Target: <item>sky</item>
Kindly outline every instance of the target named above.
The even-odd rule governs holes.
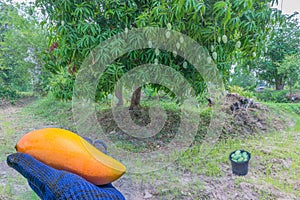
[[[300,0],[277,0],[279,1],[279,5],[275,7],[281,10],[281,8],[282,8],[283,13],[288,14],[292,14],[296,11],[299,12],[299,14],[297,16],[298,19],[300,20]]]

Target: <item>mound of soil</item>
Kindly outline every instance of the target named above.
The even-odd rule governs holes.
[[[0,98],[0,107],[4,107],[12,104],[10,103],[12,102],[7,101],[6,99]]]
[[[163,127],[160,132],[156,134],[152,137],[141,138],[135,137],[125,132],[119,127],[115,121],[114,117],[111,110],[108,110],[98,114],[98,119],[101,126],[105,132],[107,137],[108,137],[113,141],[124,143],[125,140],[128,143],[122,147],[130,151],[144,152],[148,152],[164,146],[168,144],[174,138],[179,126],[180,122],[180,115],[179,111],[166,111],[167,117],[166,121]],[[142,127],[148,125],[151,121],[149,114],[149,108],[142,108],[139,110],[131,110],[130,113],[132,120],[138,125]],[[122,109],[126,110],[129,108],[124,108]]]
[[[238,94],[228,93],[226,97],[222,106],[222,110],[227,114],[227,116],[223,130],[223,134],[228,135],[237,135],[241,136],[250,135],[257,133],[263,133],[272,130],[279,130],[284,129],[286,122],[280,118],[275,115],[269,108],[265,106],[260,103],[256,102],[252,99],[246,98],[239,95]]]
[[[237,137],[241,137],[258,133],[268,132],[272,130],[278,130],[283,129],[286,123],[283,119],[278,117],[269,109],[263,105],[250,99],[245,98],[237,94],[227,94],[222,105],[222,111],[226,114],[226,118],[220,138]],[[128,134],[118,127],[111,110],[106,110],[98,114],[98,120],[107,135],[111,140],[123,145],[125,140],[128,143],[122,147],[130,151],[143,152],[149,152],[165,146],[174,138],[178,130],[180,123],[180,110],[176,111],[166,111],[167,117],[166,121],[162,129],[158,133],[151,137],[143,138],[135,137],[129,134]],[[197,134],[195,138],[195,143],[201,143],[201,141],[204,137],[211,121],[211,111],[212,108],[200,113],[200,121]],[[139,126],[145,126],[152,122],[149,116],[149,108],[141,108],[138,110],[130,110],[131,119]],[[129,108],[121,108],[120,113]]]
[[[289,93],[286,95],[287,98],[291,100],[291,101],[295,103],[299,103],[300,101],[300,91],[293,93],[291,97]]]

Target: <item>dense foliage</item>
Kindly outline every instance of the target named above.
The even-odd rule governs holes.
[[[292,90],[293,86],[295,86],[300,77],[300,55],[286,55],[282,61],[279,68],[278,69],[278,73],[281,75],[285,76],[287,81],[287,85],[289,86],[290,94],[290,99],[292,96]]]
[[[37,0],[35,6],[43,12],[48,18],[41,23],[49,32],[50,41],[49,48],[45,61],[45,67],[55,76],[52,80],[52,88],[59,98],[71,98],[72,86],[83,59],[89,54],[90,50],[106,39],[127,29],[150,26],[166,27],[171,26],[173,30],[179,31],[187,35],[209,50],[219,69],[224,81],[229,80],[229,72],[232,64],[242,60],[251,60],[259,56],[265,47],[265,42],[276,20],[280,14],[268,7],[269,3],[275,1],[267,0],[262,1],[256,0],[213,1],[175,0],[165,1],[149,0],[141,1],[131,0],[127,1],[101,0],[85,1],[77,0],[55,1]],[[155,52],[151,49],[134,51],[118,59],[109,69],[109,73],[112,79],[100,80],[98,98],[112,92],[114,83],[122,74],[143,63],[153,63],[155,58]],[[198,93],[204,92],[205,84],[199,73],[191,65],[183,66],[184,60],[180,58],[176,58],[169,52],[162,52],[159,61],[163,64],[171,66],[184,75]]]
[[[41,76],[42,58],[41,60],[42,52],[46,46],[45,42],[46,40],[40,28],[36,24],[36,19],[33,17],[29,17],[26,13],[26,5],[18,5],[8,4],[0,1],[0,79],[0,98],[16,98],[18,91],[31,91],[39,87]]]
[[[300,27],[298,21],[290,16],[285,16],[285,22],[280,24],[276,24],[274,28],[274,32],[273,36],[267,42],[267,49],[261,57],[258,62],[252,63],[251,67],[253,70],[253,72],[257,74],[259,78],[266,81],[272,85],[275,85],[276,90],[282,90],[287,83],[288,79],[286,73],[280,73],[279,70],[281,67],[283,61],[286,56],[290,56],[295,54],[300,55]]]
[[[262,1],[254,0],[211,1],[177,0],[164,1],[152,0],[139,1],[133,0],[127,1],[101,0],[85,1],[78,0],[55,1],[37,0],[29,6],[22,4],[17,4],[0,2],[0,96],[15,98],[19,91],[51,91],[58,99],[71,99],[73,95],[73,86],[83,60],[89,55],[90,51],[102,42],[115,35],[130,29],[148,27],[162,27],[178,31],[194,39],[208,51],[219,70],[220,74],[230,90],[237,90],[242,93],[248,90],[254,90],[259,80],[266,81],[268,85],[275,85],[277,89],[283,89],[284,85],[289,85],[290,89],[299,82],[299,75],[297,61],[292,64],[291,56],[295,60],[299,54],[300,38],[300,28],[294,17],[282,15],[278,10],[269,8],[270,4],[276,3],[276,1],[266,0]],[[101,100],[114,91],[119,100],[122,99],[122,92],[114,90],[115,83],[126,73],[138,66],[145,63],[154,63],[154,59],[158,59],[159,63],[170,66],[182,74],[199,95],[205,90],[206,86],[202,77],[191,64],[187,63],[184,59],[169,52],[161,51],[157,56],[154,48],[135,50],[119,58],[109,66],[99,81],[96,99]],[[156,91],[163,90],[172,96],[169,90],[159,85],[150,84],[146,87]],[[139,100],[141,88],[137,88],[135,97]],[[118,51],[118,44],[114,50]],[[135,105],[140,103],[136,100]]]

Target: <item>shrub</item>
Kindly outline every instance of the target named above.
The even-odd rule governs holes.
[[[253,98],[254,96],[254,94],[250,91],[248,91],[241,87],[235,85],[233,86],[228,86],[228,88],[227,88],[230,93],[235,93],[240,95],[241,96],[248,98]]]
[[[287,103],[291,101],[287,98],[287,95],[289,91],[287,90],[273,91],[275,90],[266,90],[262,92],[258,92],[256,95],[257,99],[261,101],[268,102],[283,103]]]
[[[12,104],[13,103],[14,103],[15,100],[19,98],[19,96],[16,90],[9,87],[5,85],[1,85],[0,83],[0,99],[10,100]]]
[[[64,100],[71,100],[73,95],[74,77],[73,77],[69,74],[67,70],[62,70],[64,71],[61,71],[57,74],[52,77],[50,81],[50,85],[49,89],[54,96],[56,98]]]

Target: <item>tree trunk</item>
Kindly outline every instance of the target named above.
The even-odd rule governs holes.
[[[292,90],[293,82],[291,77],[290,80],[290,84],[289,82],[290,90],[290,100],[292,100]]]
[[[285,81],[281,78],[282,79],[276,79],[275,82],[276,86],[276,90],[283,90],[285,85],[284,82]]]
[[[33,78],[35,79],[34,92],[38,94],[42,94],[42,92],[41,79],[40,79],[42,72],[42,65],[37,65],[33,71]]]
[[[122,89],[116,89],[115,94],[115,95],[118,99],[118,101],[117,106],[123,106],[124,103],[123,98]]]
[[[141,93],[141,89],[143,88],[139,87],[138,87],[134,92],[131,98],[131,104],[129,109],[132,110],[136,110],[140,108],[141,107],[140,105]]]
[[[276,90],[283,90],[284,88],[284,84],[276,84]]]

